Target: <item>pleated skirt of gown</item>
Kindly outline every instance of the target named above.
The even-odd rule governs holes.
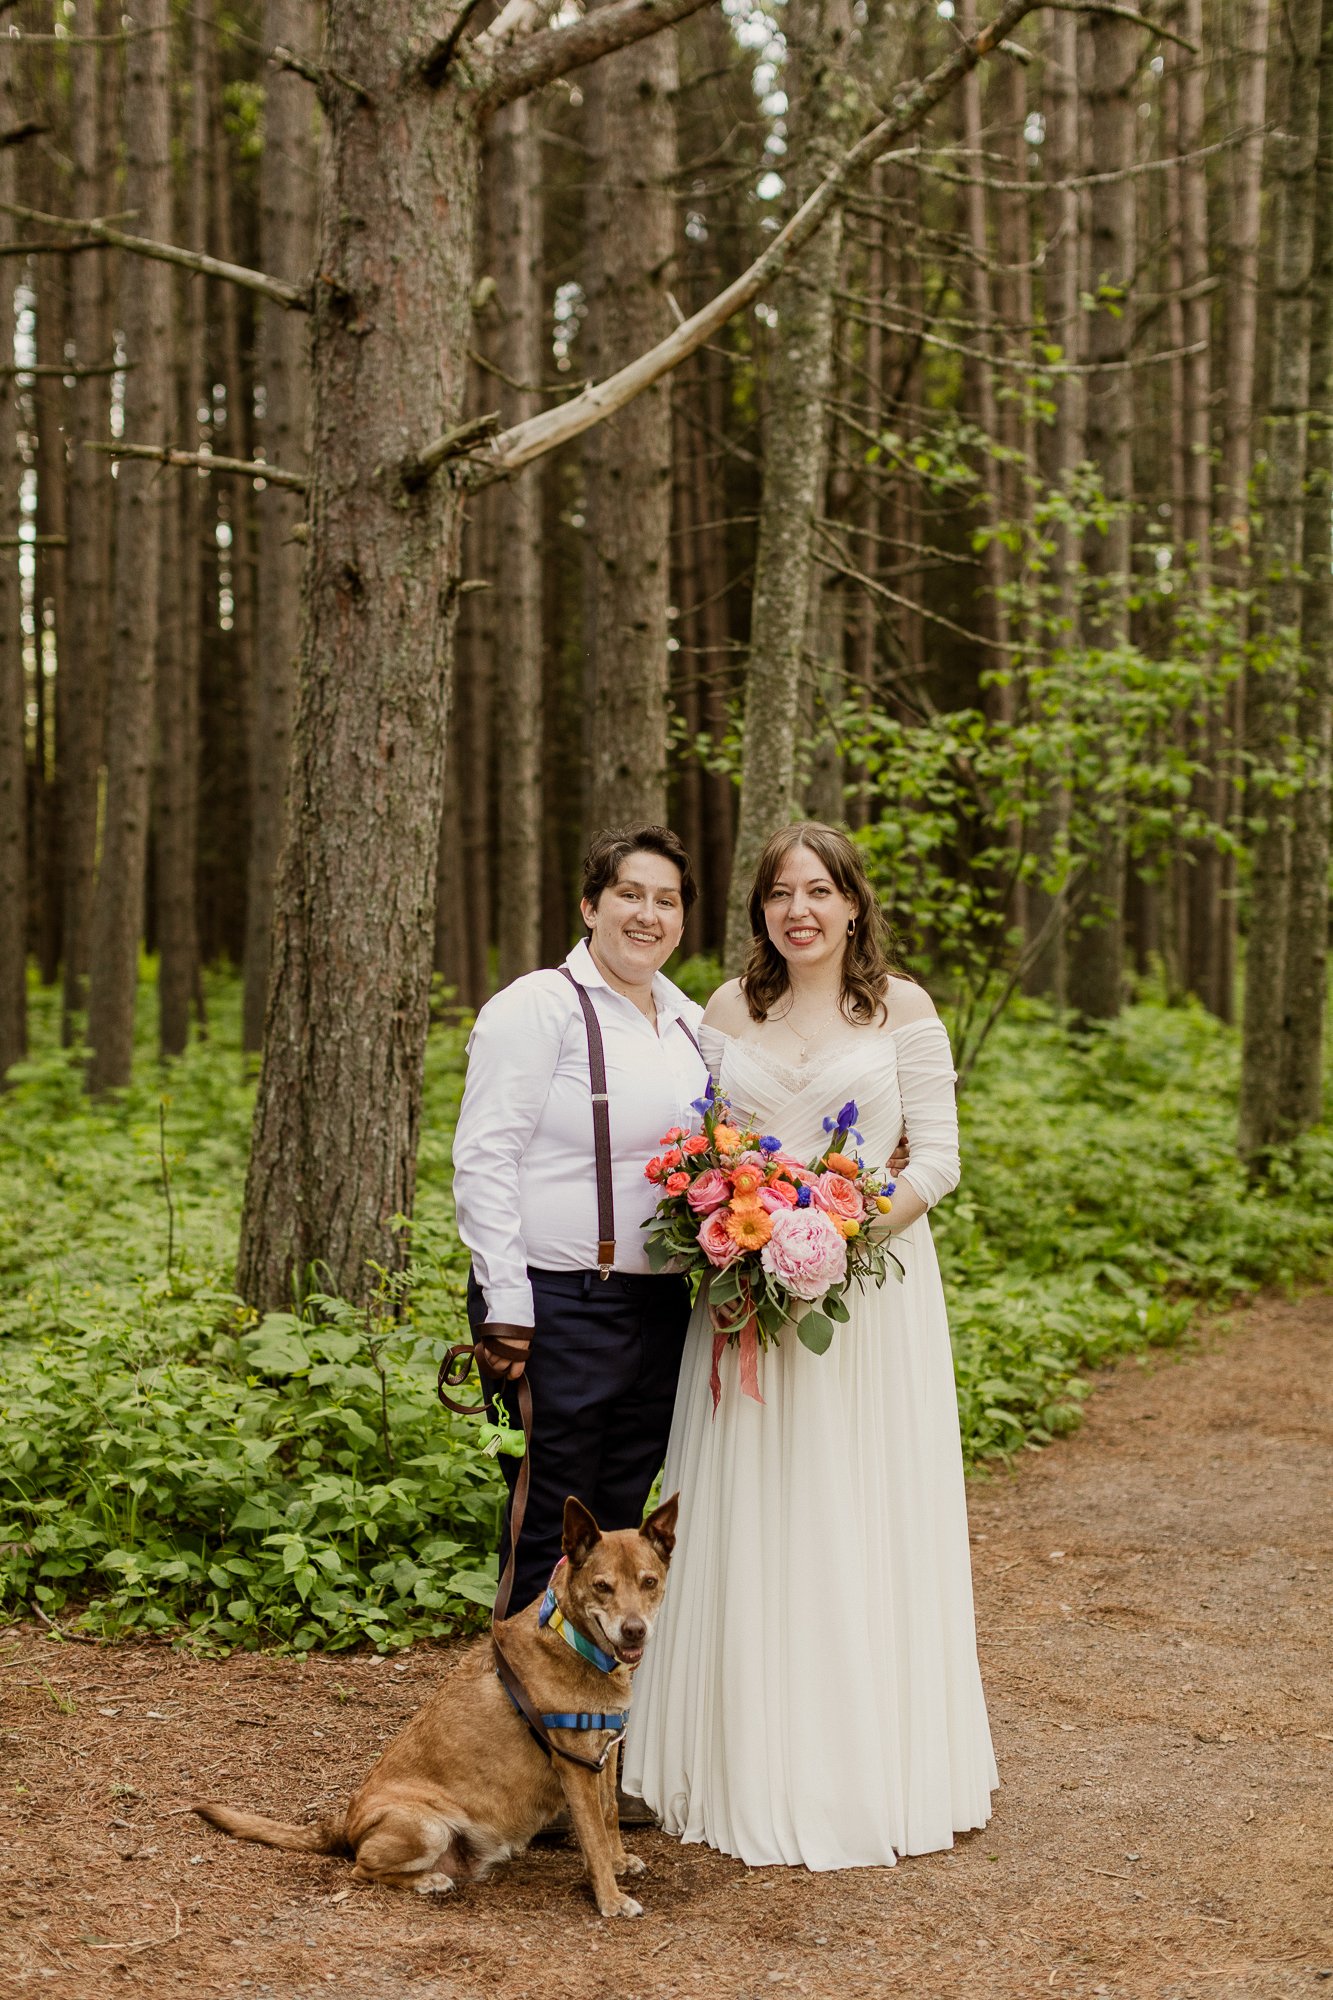
[[[710,1845],[751,1865],[786,1864],[821,1870],[882,1864],[951,1846],[955,1832],[986,1824],[997,1778],[976,1653],[968,1534],[953,1368],[941,1279],[927,1220],[923,1218],[895,1240],[907,1277],[847,1298],[853,1314],[822,1357],[808,1352],[791,1331],[759,1361],[763,1406],[741,1395],[734,1349],[723,1354],[721,1401],[715,1417],[708,1386],[713,1342],[705,1310],[698,1307],[687,1340],[662,1491],[682,1493],[679,1535],[662,1611],[638,1676],[624,1756],[624,1787],[646,1799],[671,1834]]]

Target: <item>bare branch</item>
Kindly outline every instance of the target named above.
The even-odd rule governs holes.
[[[414,460],[406,462],[401,469],[402,482],[408,489],[420,486],[447,460],[463,456],[496,434],[499,423],[499,412],[494,412],[462,422],[453,427],[430,445]]]
[[[29,120],[0,133],[0,149],[6,149],[23,144],[31,138],[49,133],[50,127],[36,120]]]
[[[305,492],[308,482],[304,475],[263,461],[250,461],[198,452],[190,452],[170,447],[86,440],[83,448],[117,459],[149,460],[176,467],[195,467],[211,471],[262,479],[269,485]]]
[[[500,52],[489,64],[480,84],[480,104],[487,109],[494,109],[621,48],[671,26],[699,11],[708,0],[613,0],[611,5],[595,9],[573,24],[532,34]]]
[[[290,309],[309,310],[308,291],[262,273],[177,246],[160,243],[115,230],[97,219],[71,218],[43,213],[17,204],[0,202],[0,212],[49,228],[95,238],[107,244],[250,289]]]
[[[269,57],[270,63],[277,68],[290,71],[300,76],[312,85],[322,100],[329,94],[331,87],[336,85],[366,103],[372,102],[371,92],[343,72],[323,67],[280,43],[274,47]]]
[[[969,41],[964,41],[926,77],[904,88],[895,110],[866,133],[830,171],[760,257],[740,277],[654,347],[602,383],[592,384],[563,406],[540,413],[499,435],[484,458],[475,459],[458,477],[477,486],[512,473],[614,413],[700,347],[732,317],[761,294],[816,232],[857,174],[888,155],[897,140],[918,128],[960,79],[988,54],[1042,0],[1007,0],[996,16]],[[435,466],[460,453],[457,448],[440,451],[441,439],[417,461]],[[596,23],[621,10],[615,5],[590,17]],[[636,8],[642,0],[621,0]]]
[[[1114,4],[1114,0],[1043,0],[1044,5],[1054,11],[1064,11],[1087,15],[1098,14],[1125,20],[1175,44],[1196,57],[1200,54],[1199,48],[1168,27],[1126,5]]]
[[[465,27],[483,0],[464,0],[458,13],[445,34],[428,53],[422,64],[422,74],[426,83],[433,87],[442,83],[458,47]],[[501,23],[498,19],[492,29],[492,35]]]

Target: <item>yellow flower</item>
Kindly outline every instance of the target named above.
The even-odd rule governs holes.
[[[837,1219],[837,1225],[846,1240],[856,1239],[860,1232],[860,1225],[857,1221],[849,1219]]]
[[[892,1207],[892,1201],[890,1197],[880,1195],[875,1198],[875,1205],[878,1211],[882,1214],[886,1214],[890,1212]]]

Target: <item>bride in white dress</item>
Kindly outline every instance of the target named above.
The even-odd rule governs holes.
[[[953,1368],[941,1279],[925,1211],[959,1180],[954,1077],[947,1035],[923,989],[887,973],[881,916],[854,844],[834,829],[803,822],[772,838],[761,857],[749,908],[756,942],[744,980],[722,987],[708,1006],[700,1041],[718,1087],[747,1122],[807,1159],[828,1143],[823,1122],[853,1098],[867,1164],[887,1162],[906,1126],[912,1157],[898,1181],[890,1224],[905,1281],[848,1293],[851,1316],[822,1356],[808,1351],[790,1330],[760,1358],[761,1405],[741,1393],[735,1348],[725,1350],[717,1415],[708,1389],[714,1341],[705,1306],[696,1306],[682,1367],[662,1490],[682,1492],[679,1538],[666,1600],[638,1679],[624,1758],[624,1789],[642,1796],[669,1832],[756,1864],[802,1864],[814,1871],[877,1864],[951,1846],[955,1832],[986,1824],[997,1779],[976,1655],[967,1524]]]

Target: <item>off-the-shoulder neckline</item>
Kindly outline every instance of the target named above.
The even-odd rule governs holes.
[[[882,1028],[874,1030],[875,1035],[900,1036],[922,1028],[938,1028],[947,1034],[943,1021],[937,1013],[917,1020],[899,1024],[896,1028]],[[722,1041],[732,1041],[744,1046],[748,1038],[730,1033],[704,1021],[700,1026],[700,1033],[713,1036]],[[838,1046],[848,1045],[840,1041]]]

